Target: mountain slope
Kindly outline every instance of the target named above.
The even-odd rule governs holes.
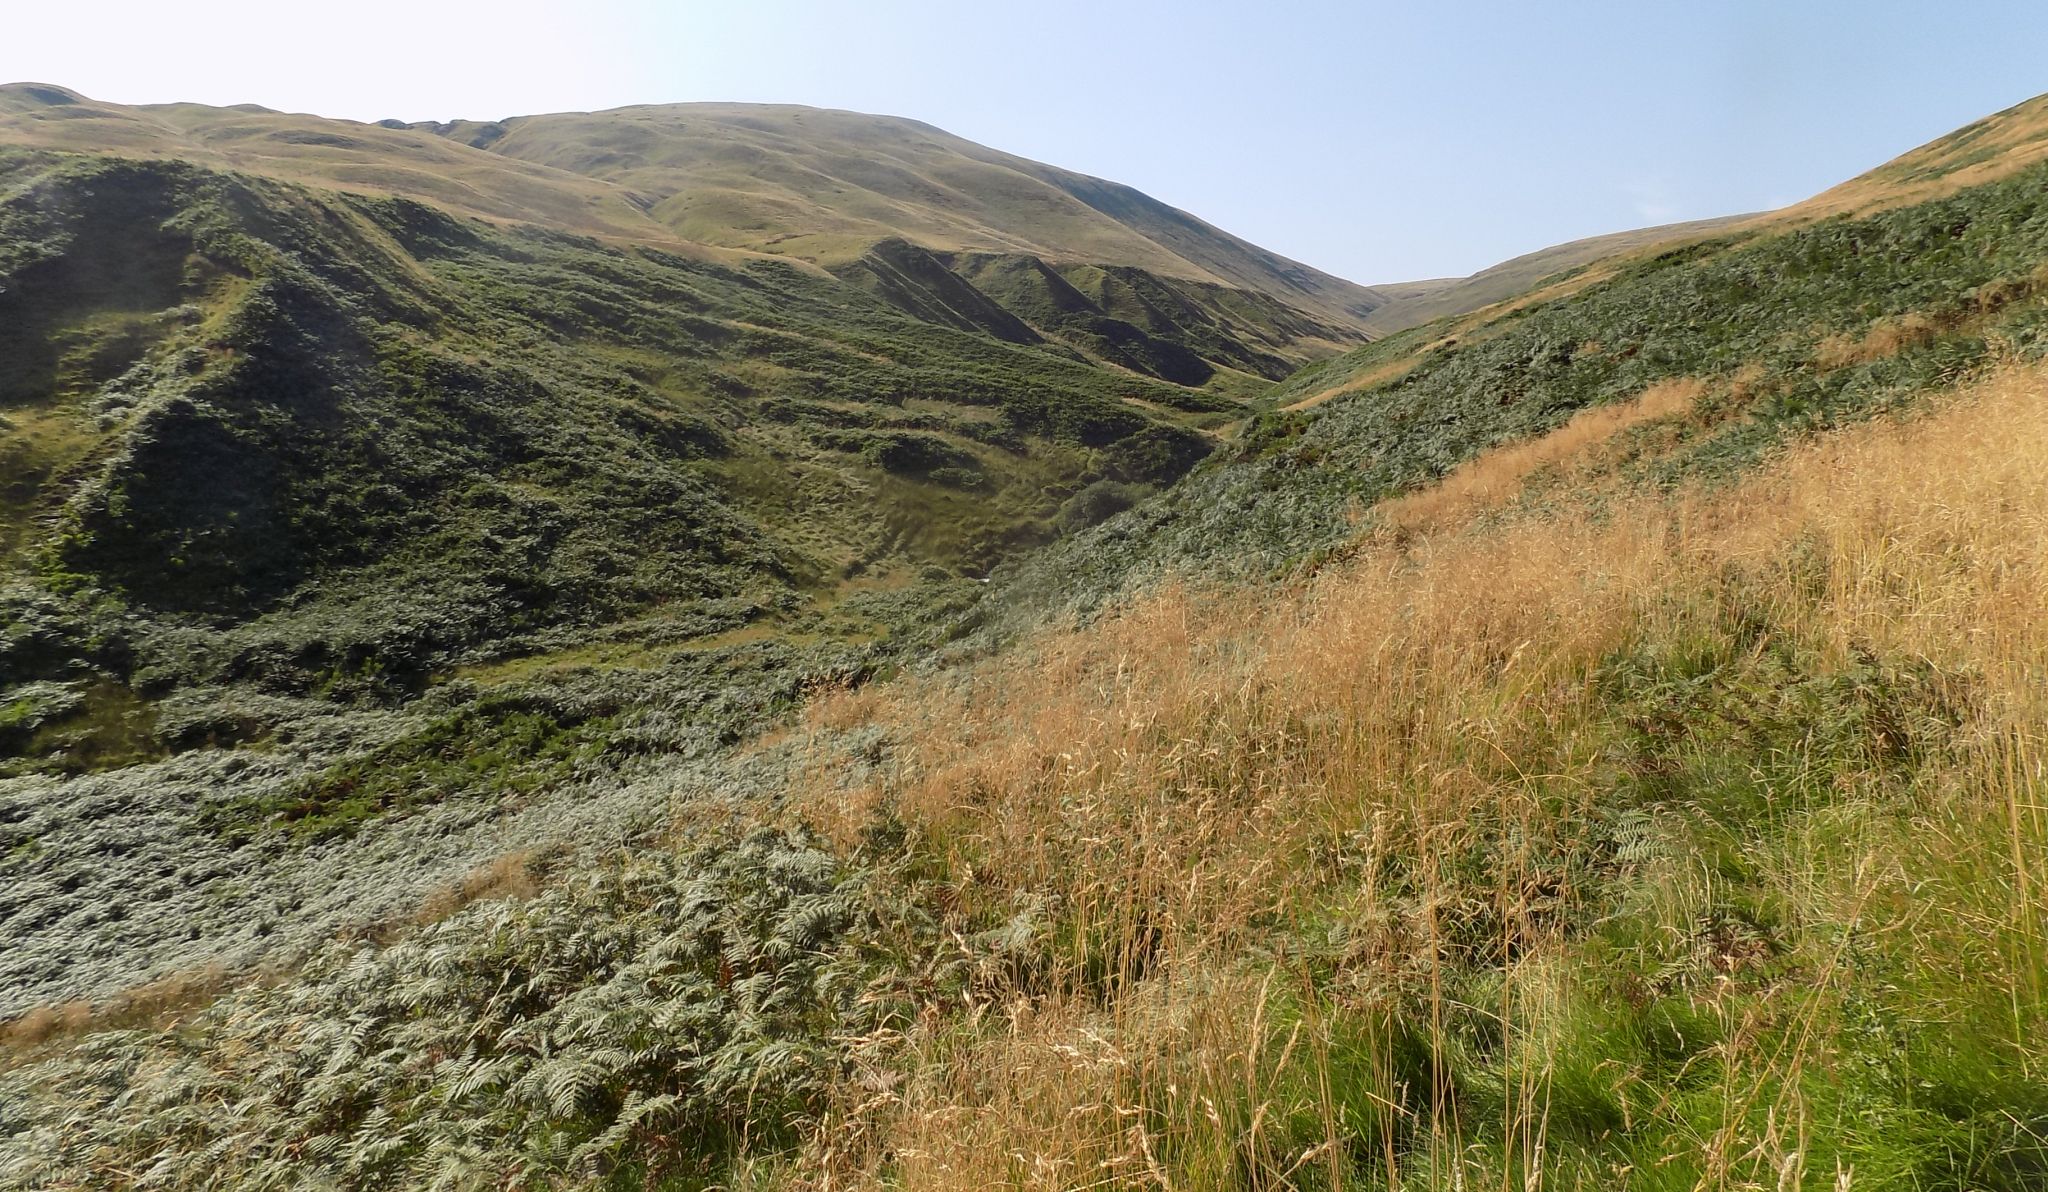
[[[2048,163],[2001,170],[1991,182],[1827,217],[1751,225],[1598,263],[1573,281],[1393,337],[1300,374],[1275,395],[1286,407],[1255,420],[1165,493],[1001,569],[989,585],[946,585],[919,622],[935,631],[892,653],[762,642],[583,638],[574,650],[480,661],[396,711],[368,702],[314,724],[327,741],[188,751],[150,768],[0,786],[0,990],[104,993],[120,977],[179,959],[274,966],[269,981],[170,976],[132,998],[43,1008],[11,1029],[0,1072],[0,1178],[28,1185],[2038,1189],[2048,1175]],[[921,343],[947,369],[1042,366],[1089,418],[1103,412],[1085,378],[1127,379],[1013,342],[905,316],[792,265],[685,267],[539,234],[488,234],[412,204],[223,188],[315,281],[362,297],[369,345],[417,331],[413,297],[463,296],[489,345],[448,334],[442,373],[454,383],[382,394],[340,350],[326,387],[281,387],[304,400],[265,412],[318,422],[333,391],[376,420],[379,399],[545,423],[556,402],[472,391],[480,348],[552,386],[577,360],[681,333],[674,305],[714,302],[749,316],[688,332],[718,355],[712,398],[800,398],[821,419],[856,396],[829,388],[844,367],[893,376]],[[75,261],[17,372],[84,391],[158,322],[105,318],[154,309],[177,285],[233,300],[233,273],[142,248],[192,220],[112,219],[54,235],[49,208],[99,210],[77,194],[7,214],[18,259]],[[1120,306],[1106,281],[987,253],[971,266],[1021,302]],[[5,642],[25,658],[55,636],[60,613],[123,622],[106,600],[9,612]],[[550,489],[562,455],[536,428],[523,466],[485,484],[492,508]],[[260,328],[313,327],[321,289],[273,263],[272,295],[308,296],[239,315]],[[527,575],[548,544],[519,525],[487,525],[494,576]],[[196,361],[215,420],[243,411],[232,351]],[[799,395],[755,394],[751,363],[806,372]],[[966,419],[927,390],[901,393],[903,412]],[[353,281],[323,244],[391,264]],[[809,327],[826,295],[852,304],[853,321]],[[570,392],[572,438],[608,407]],[[144,190],[120,214],[185,213]],[[287,362],[269,338],[220,341]],[[716,476],[719,447],[682,436]]]
[[[664,782],[700,781],[726,748],[819,685],[850,682],[913,656],[999,564],[1132,505],[1198,463],[1248,391],[1360,337],[1258,291],[1082,254],[970,254],[884,239],[834,267],[684,239],[630,189],[420,132],[244,109],[102,105],[54,87],[0,87],[0,855],[10,869],[0,920],[37,941],[4,950],[0,1017],[46,998],[132,986],[195,963],[239,968],[410,906],[492,850],[542,846],[594,829],[627,838],[661,822]],[[141,896],[138,871],[91,860],[146,848],[166,858],[149,882],[162,915],[98,917]],[[1058,307],[1017,286],[976,290],[971,273],[1033,269]],[[249,931],[251,906],[321,907]],[[1156,247],[1087,210],[1083,227]],[[81,962],[68,939],[80,932],[106,943]]]
[[[1467,277],[1378,285],[1373,288],[1387,300],[1365,317],[1365,328],[1377,338],[1444,318],[1470,313],[1534,290],[1549,278],[1564,282],[1576,271],[1744,227],[1782,226],[1840,214],[1867,214],[1999,180],[2048,156],[2048,97],[2038,97],[1970,124],[1809,199],[1774,212],[1720,217],[1628,231],[1570,242],[1517,257]]]
[[[43,1001],[137,986],[190,968],[282,962],[340,931],[407,914],[437,888],[500,853],[595,838],[630,839],[662,823],[679,786],[708,781],[728,748],[818,687],[857,681],[912,651],[934,613],[970,602],[991,566],[1125,507],[1196,463],[1235,403],[1056,351],[921,321],[821,271],[783,260],[695,254],[466,218],[408,198],[338,192],[182,162],[0,149],[0,860],[0,1019]]]
[[[1846,213],[1867,213],[1890,206],[1923,201],[2006,178],[2048,158],[2048,94],[1995,113],[1933,141],[1793,207],[1785,213],[1795,219]]]
[[[1990,158],[1972,167],[1989,181],[1914,201],[1918,185],[1886,190],[1884,168],[1855,184],[1868,215],[1792,209],[1735,223],[1720,232],[1605,256],[1570,278],[1487,308],[1405,331],[1300,370],[1267,396],[1279,408],[1246,424],[1231,448],[1158,499],[1023,564],[1017,582],[1025,603],[1090,607],[1161,575],[1188,571],[1245,576],[1305,565],[1358,539],[1365,510],[1445,479],[1482,452],[1521,443],[1536,451],[1503,490],[1554,485],[1559,496],[1581,481],[1534,447],[1552,436],[1569,445],[1608,414],[1620,445],[1606,465],[1635,485],[1743,467],[1786,436],[1891,408],[2012,353],[2030,359],[2048,349],[2048,170],[2036,151],[2038,100],[1997,117],[1977,135],[2013,146],[2014,159]]]
[[[267,111],[180,104],[123,108],[42,84],[0,85],[0,145],[171,158],[331,188],[414,198],[460,214],[661,247],[700,258],[732,261],[763,252],[833,267],[912,314],[983,331],[1010,320],[958,316],[962,308],[988,304],[961,292],[959,280],[916,269],[877,284],[893,242],[936,251],[978,250],[1021,254],[1069,267],[1088,265],[1143,271],[1190,309],[1187,321],[1108,328],[1108,340],[1157,343],[1142,350],[1101,352],[1103,334],[1049,335],[1089,359],[1198,385],[1224,372],[1264,380],[1363,340],[1358,320],[1382,299],[1374,293],[1266,252],[1125,187],[998,153],[911,121],[798,108],[689,105],[439,125],[363,124]],[[1262,296],[1280,317],[1241,317]],[[1194,367],[1179,359],[1190,352],[1207,362]]]
[[[1378,287],[1390,300],[1367,315],[1363,326],[1377,338],[1442,318],[1469,313],[1534,289],[1546,280],[1608,258],[1655,246],[1660,247],[1729,230],[1752,216],[1730,216],[1614,233],[1565,243],[1510,259],[1464,278],[1440,279]]]
[[[1217,418],[1229,403],[1037,349],[922,323],[829,278],[772,260],[729,265],[461,221],[409,200],[350,197],[167,163],[0,154],[0,415],[8,419],[5,575],[45,593],[9,597],[9,608],[107,593],[128,605],[119,650],[43,642],[54,672],[8,652],[10,679],[66,679],[105,667],[105,681],[169,687],[236,676],[302,691],[372,667],[370,686],[401,694],[457,654],[557,626],[590,629],[645,612],[744,620],[826,600],[855,577],[938,567],[979,573],[1022,545],[1055,534],[1063,502],[1090,483],[1160,484],[1208,450],[1194,425]],[[195,653],[168,626],[195,615],[210,619],[221,647]]]
[[[1267,252],[1128,187],[1000,153],[914,120],[781,105],[683,104],[623,108],[600,113],[529,116],[490,125],[427,126],[497,154],[615,183],[651,201],[650,214],[691,240],[788,254],[826,263],[844,262],[877,241],[897,235],[931,249],[1029,254],[1054,264],[1097,263],[1128,265],[1160,275],[1261,292],[1340,325],[1363,316],[1382,300],[1370,290]]]
[[[1978,131],[1850,211],[1792,213],[1598,260],[1570,279],[1313,364],[1270,390],[1275,409],[1226,432],[1243,408],[1218,392],[1139,377],[1130,362],[1228,302],[1146,268],[880,241],[833,266],[473,220],[427,202],[120,154],[0,151],[0,406],[8,546],[0,592],[0,1019],[0,1182],[30,1186],[833,1186],[1393,1186],[2039,1188],[2048,1169],[2042,786],[2048,506],[2048,163],[2033,156],[2032,106]]]
[[[431,135],[303,115],[290,115],[252,106],[221,108],[184,104],[131,107],[95,101],[59,87],[37,84],[0,84],[0,145],[146,158],[175,159],[324,187],[411,197],[463,215],[538,224],[559,231],[662,243],[682,251],[685,242],[637,208],[626,194],[603,182],[521,162],[475,153]]]

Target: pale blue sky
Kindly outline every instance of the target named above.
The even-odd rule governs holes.
[[[1718,3],[1184,3],[1053,0],[1029,4],[795,0],[448,3],[390,0],[295,5],[266,0],[105,1],[91,5],[38,4],[0,17],[0,79],[56,82],[113,102],[243,102],[349,118],[447,119],[706,99],[793,102],[913,116],[1001,149],[1130,183],[1259,243],[1360,282],[1459,274],[1565,239],[1651,223],[1757,209],[1801,198],[1982,115],[2048,90],[2048,3],[1746,0]]]

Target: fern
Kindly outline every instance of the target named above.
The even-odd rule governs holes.
[[[653,1178],[665,1171],[711,1178],[734,1159],[738,1138],[760,1147],[793,1142],[847,1063],[844,1041],[868,1030],[887,1001],[861,995],[882,980],[856,933],[866,882],[802,836],[760,831],[676,855],[645,855],[584,874],[521,903],[481,903],[382,949],[336,946],[312,960],[295,981],[229,996],[183,1032],[102,1036],[54,1059],[0,1074],[0,1183],[81,1187],[470,1187],[512,1179],[521,1187],[557,1187],[605,1177],[622,1163]]]

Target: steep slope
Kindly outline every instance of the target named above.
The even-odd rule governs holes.
[[[1110,329],[1106,340],[1148,341],[1144,350],[1103,351],[1104,333],[1052,334],[1072,354],[1184,383],[1205,384],[1223,370],[1239,388],[1362,341],[1357,319],[1380,299],[1370,292],[1282,259],[1122,187],[1002,155],[910,121],[811,110],[703,105],[438,125],[362,124],[241,107],[107,105],[42,83],[0,86],[0,145],[173,158],[325,187],[414,198],[455,213],[661,247],[700,259],[737,261],[761,251],[828,266],[909,314],[1023,343],[1015,312],[989,311],[994,300],[965,293],[960,278],[909,265],[898,248],[1026,250],[1046,260],[1144,273],[1151,288],[1175,290],[1183,319]],[[1242,318],[1252,308],[1271,308],[1279,317]]]
[[[1536,291],[1549,281],[1568,287],[1602,275],[1606,268],[1648,252],[1669,250],[1686,242],[1749,227],[1782,227],[1842,214],[1870,214],[1895,206],[1919,202],[2004,178],[2048,156],[2048,95],[1988,116],[1800,203],[1773,212],[1722,217],[1628,231],[1566,243],[1512,259],[1468,277],[1385,284],[1372,287],[1387,300],[1367,315],[1362,326],[1377,338],[1441,319],[1470,313]]]
[[[1890,206],[1923,201],[2008,177],[2048,157],[2048,94],[1991,115],[1915,149],[1883,165],[1793,207],[1784,214],[1796,219],[1847,213],[1868,213]]]
[[[424,911],[304,945],[305,967],[220,993],[161,985],[130,1002],[53,1008],[18,1022],[0,1081],[0,1177],[33,1186],[412,1185],[864,1187],[1954,1188],[2034,1192],[2048,1175],[2048,821],[2043,821],[2048,613],[2048,163],[1931,198],[1739,230],[1623,260],[1496,310],[1398,335],[1290,381],[1280,397],[1328,400],[1263,417],[1162,496],[1046,549],[936,612],[943,629],[892,679],[844,668],[776,693],[804,715],[711,771],[645,770],[670,835],[635,839],[614,820],[549,852],[520,837]],[[372,877],[288,884],[260,851],[118,835],[169,800],[87,785],[4,789],[8,989],[61,990],[65,964],[104,980],[125,948],[247,961],[256,939],[380,890],[411,854],[356,846],[294,853],[294,873],[374,859]],[[443,790],[449,771],[566,753],[533,781],[614,808],[596,770],[670,726],[609,709],[566,747],[545,735],[479,760],[462,742],[548,708],[529,687],[518,704],[446,696],[457,713],[272,804],[283,817],[335,790]],[[648,667],[595,658],[625,685],[673,683],[677,656]],[[728,652],[688,698],[746,685]],[[448,225],[429,219],[407,253],[430,268]],[[236,781],[259,786],[271,759],[238,749]],[[110,825],[84,848],[63,822],[91,812]],[[74,376],[98,355],[64,351],[51,375]],[[502,244],[466,268],[518,271]],[[230,916],[249,933],[210,952]]]
[[[1029,254],[1055,264],[1090,263],[1126,265],[1160,275],[1261,292],[1341,326],[1362,316],[1381,301],[1372,291],[1267,252],[1131,188],[1001,153],[913,120],[783,105],[685,104],[633,107],[598,113],[520,117],[491,125],[430,126],[498,154],[616,183],[653,200],[650,213],[691,240],[784,253],[831,264],[850,260],[878,240],[898,235],[931,249]]]
[[[1038,350],[924,324],[831,279],[776,261],[726,265],[531,231],[504,233],[407,200],[348,197],[181,165],[16,154],[0,156],[0,413],[9,420],[6,573],[23,585],[8,607],[69,604],[84,639],[40,641],[54,672],[8,648],[10,680],[84,678],[161,688],[233,677],[296,689],[359,683],[402,694],[464,651],[491,650],[551,626],[591,629],[647,612],[720,626],[828,599],[853,577],[934,567],[976,572],[1055,532],[1063,502],[1090,483],[1161,484],[1208,450],[1193,425],[1230,408],[1216,400]],[[213,625],[215,646],[197,654],[167,626],[197,616]],[[128,626],[114,633],[90,602],[96,592],[125,602]]]
[[[234,971],[395,916],[499,853],[588,838],[630,839],[664,822],[675,789],[709,780],[729,746],[818,687],[856,681],[913,650],[929,616],[970,600],[993,565],[1126,506],[1201,459],[1234,403],[1050,350],[920,321],[818,270],[759,256],[722,259],[466,218],[408,198],[339,192],[180,162],[0,149],[0,868],[0,1019],[52,998],[95,996],[208,964]]]
[[[986,295],[1005,311],[1089,357],[1178,383],[1204,385],[1221,369],[1272,379],[1361,339],[1359,320],[1385,300],[1376,293],[1265,251],[1127,187],[1002,154],[915,121],[789,106],[692,104],[515,118],[500,122],[414,126],[505,156],[615,183],[633,193],[651,216],[692,241],[796,257],[832,268],[914,313],[937,313],[942,322],[1015,334],[929,264],[958,256],[1007,258],[1026,270],[1117,269],[1139,287],[1174,295],[1135,321],[1104,309],[1048,311],[1040,296],[1003,289]],[[905,248],[940,254],[912,265]]]
[[[1860,183],[1870,214],[1789,211],[1750,219],[1713,234],[1605,257],[1570,279],[1479,311],[1409,330],[1301,370],[1268,395],[1278,408],[1247,423],[1231,448],[1162,497],[1022,565],[1018,591],[1055,607],[1090,607],[1166,572],[1256,575],[1304,565],[1359,538],[1368,508],[1441,480],[1481,453],[1511,444],[1615,439],[1603,466],[1635,485],[1743,467],[1788,435],[1889,409],[2009,354],[2031,359],[2048,349],[2048,166],[2041,165],[2030,123],[2039,103],[2014,108],[1976,135],[2015,145],[2016,161],[1985,160],[1972,168],[1996,180],[1922,199],[1880,188],[1882,170]],[[1534,449],[1510,481],[1472,482],[1479,489],[1570,491],[1588,479],[1560,466],[1555,447]]]
[[[833,271],[783,256],[695,243],[648,215],[646,195],[426,133],[245,109],[115,107],[37,84],[0,88],[0,854],[8,868],[2,1016],[49,997],[132,986],[194,963],[238,967],[407,908],[489,854],[598,831],[625,839],[662,821],[666,782],[700,781],[729,745],[812,690],[899,664],[1004,561],[1132,505],[1199,462],[1248,390],[1353,336],[1260,293],[1111,262],[1061,266],[1089,321],[1048,336],[972,286],[955,256],[888,239]],[[140,850],[165,858],[150,874],[92,859]],[[166,914],[100,916],[143,896]]]

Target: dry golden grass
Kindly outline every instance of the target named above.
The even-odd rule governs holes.
[[[1836,369],[1894,356],[1910,348],[1932,342],[1941,331],[1934,318],[1915,311],[1897,318],[1880,320],[1874,323],[1860,336],[1832,335],[1825,338],[1816,346],[1814,358],[1816,364],[1825,369]]]
[[[113,1030],[162,1028],[205,1008],[236,981],[222,966],[207,966],[172,973],[99,1002],[81,1000],[33,1008],[27,1013],[0,1026],[0,1068],[35,1059],[50,1048],[92,1033]]]
[[[1305,410],[1322,404],[1336,397],[1391,383],[1412,371],[1420,362],[1423,355],[1438,344],[1433,343],[1419,347],[1408,355],[1391,360],[1382,365],[1346,379],[1343,383],[1324,389],[1282,408],[1291,411]]]
[[[2005,178],[2048,157],[2048,95],[2024,102],[1915,149],[1878,168],[1778,213],[1777,217],[1807,220],[1848,213],[1860,216],[1911,203],[1925,201]]]
[[[2038,779],[2048,712],[2048,370],[2012,368],[1914,420],[1868,425],[1794,450],[1732,492],[1640,500],[1608,517],[1554,516],[1370,547],[1351,565],[1259,599],[1169,587],[1096,626],[1053,634],[968,676],[906,681],[820,700],[807,715],[816,727],[882,726],[899,748],[894,768],[875,780],[822,755],[797,813],[851,847],[880,808],[900,816],[941,864],[963,922],[1034,908],[1052,923],[1062,968],[1048,987],[997,996],[963,1021],[933,1020],[904,1042],[908,1082],[862,1098],[832,1125],[831,1159],[804,1182],[925,1188],[1278,1187],[1319,1171],[1326,1186],[1346,1182],[1338,1154],[1364,1136],[1385,1155],[1378,1186],[1505,1180],[1515,1161],[1545,1162],[1550,1086],[1570,1064],[1570,1023],[1587,996],[1548,908],[1570,895],[1540,856],[1570,809],[1603,799],[1598,665],[1632,643],[1673,639],[1714,611],[1710,577],[1740,576],[1778,628],[1838,660],[1873,651],[1972,676],[1979,704],[1937,798],[1908,828],[1850,805],[1752,863],[1812,923],[1914,933],[1925,969],[1958,988],[2008,991],[2016,1031],[2040,1004],[2043,841]],[[1735,999],[1728,981],[1757,964],[1758,946],[1697,933],[1721,879],[1695,865],[1649,861],[1638,914],[1687,944],[1704,973],[1701,1012],[1725,1015],[1726,1120],[1673,1152],[1701,1172],[1697,1187],[1820,1186],[1801,1149],[1821,1126],[1798,1078],[1835,1061],[1821,1009],[1848,978],[1837,945],[1818,945],[1810,979]],[[1389,1140],[1417,1112],[1398,1090],[1390,1026],[1394,990],[1418,991],[1441,1023],[1447,923],[1473,901],[1491,906],[1508,965],[1494,1010],[1511,1037],[1499,1095],[1509,1161],[1460,1149],[1445,1076],[1428,1079],[1429,1131],[1397,1157]],[[1702,387],[1679,382],[1478,463],[1422,521],[1498,496],[1526,474],[1640,421],[1683,413]],[[1314,965],[1265,950],[1287,924],[1342,912],[1343,945]],[[1477,886],[1437,863],[1494,838],[1517,843]],[[1359,858],[1404,857],[1422,873],[1420,896],[1396,897]],[[1621,1176],[1580,1171],[1547,1186],[1600,1186]],[[1825,564],[1806,572],[1782,564],[1801,550]],[[1338,1104],[1382,1106],[1377,1124]]]
[[[1653,421],[1688,416],[1709,386],[1698,378],[1677,378],[1654,384],[1631,400],[1583,409],[1562,426],[1546,434],[1493,451],[1461,465],[1437,485],[1381,504],[1379,510],[1388,524],[1408,531],[1441,528],[1460,523],[1480,510],[1498,505],[1520,491],[1524,482],[1539,468],[1564,465],[1583,457],[1624,430]]]
[[[523,899],[531,896],[537,888],[533,870],[535,856],[532,850],[520,850],[502,855],[475,868],[461,879],[431,894],[409,921],[410,926],[428,925],[447,918],[473,903],[482,900]]]

